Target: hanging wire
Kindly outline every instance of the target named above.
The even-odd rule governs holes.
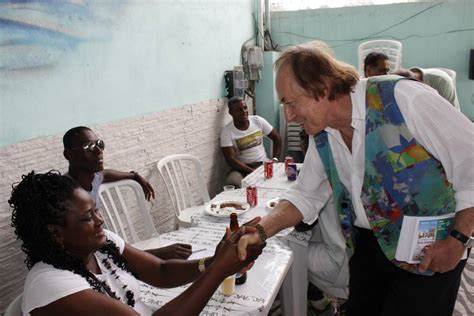
[[[444,4],[447,0],[443,0],[417,12],[414,14],[404,19],[381,30],[361,38],[343,39],[332,39],[317,37],[306,36],[304,35],[292,32],[283,32],[273,31],[273,33],[282,34],[286,34],[296,36],[300,38],[308,39],[313,40],[319,40],[324,41],[329,43],[334,42],[345,42],[343,43],[329,46],[332,48],[336,48],[356,43],[357,42],[373,39],[382,38],[380,37],[387,38],[398,40],[405,40],[409,38],[429,38],[447,34],[451,34],[455,33],[464,32],[474,31],[474,28],[460,29],[456,29],[430,35],[425,35],[413,34],[403,37],[398,37],[390,35],[376,36],[380,34],[392,29],[397,26],[401,25],[411,20],[420,15],[433,9],[438,6]],[[280,48],[290,46],[294,44],[287,44],[285,45],[280,45],[279,44]]]

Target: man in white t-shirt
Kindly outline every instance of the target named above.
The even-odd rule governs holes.
[[[415,75],[415,78],[437,90],[440,95],[447,100],[458,110],[460,110],[460,105],[457,96],[456,90],[453,79],[444,71],[438,68],[425,68],[414,67],[410,69]]]
[[[229,113],[234,120],[222,128],[220,136],[220,145],[225,158],[232,170],[230,172],[226,180],[226,184],[230,184],[240,188],[241,181],[245,176],[253,171],[268,158],[263,145],[263,136],[268,136],[273,142],[273,149],[272,156],[278,158],[281,151],[282,142],[279,133],[263,118],[259,116],[248,116],[247,106],[241,97],[232,97],[228,102]]]
[[[395,71],[394,74],[413,79],[420,81],[426,84],[434,89],[444,98],[448,101],[460,112],[460,106],[457,95],[455,85],[455,81],[445,71],[440,68],[431,68],[425,69],[417,67],[414,67],[409,70],[407,69],[401,68]]]

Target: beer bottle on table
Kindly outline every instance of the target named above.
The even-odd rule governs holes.
[[[231,213],[230,218],[230,229],[232,233],[236,232],[239,230],[239,226],[238,222],[237,215],[236,213]],[[240,285],[245,283],[246,281],[247,276],[246,272],[244,273],[237,273],[236,276],[236,285]]]

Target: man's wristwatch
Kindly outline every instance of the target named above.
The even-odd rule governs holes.
[[[460,241],[466,248],[471,248],[474,243],[474,236],[469,237],[460,232],[455,229],[453,229],[450,231],[450,235]]]

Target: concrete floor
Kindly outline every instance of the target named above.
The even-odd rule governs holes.
[[[458,295],[458,297],[453,314],[453,316],[465,316],[474,315],[474,251],[471,253],[463,273],[461,284]],[[273,316],[277,316],[281,315],[280,302],[278,297],[273,305],[269,315]]]

